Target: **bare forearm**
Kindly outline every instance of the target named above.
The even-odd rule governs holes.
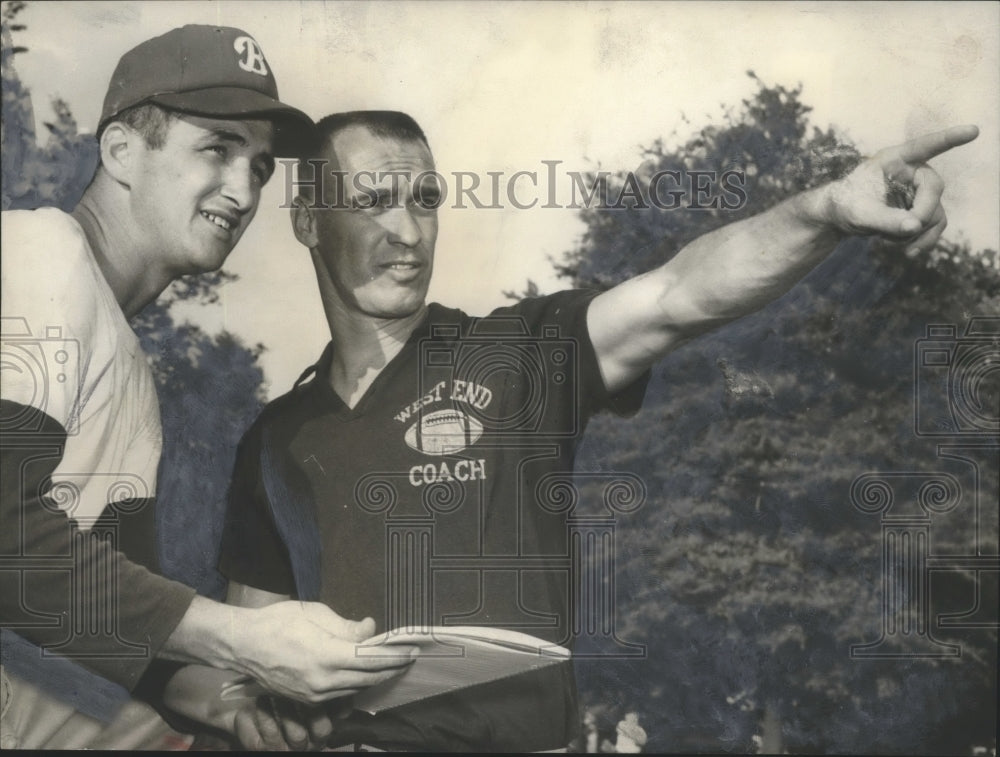
[[[781,296],[830,252],[842,237],[835,225],[826,220],[830,188],[825,187],[803,193],[759,215],[721,228],[696,239],[661,267],[628,281],[594,299],[588,314],[588,325],[606,387],[613,392],[622,387],[671,350],[700,335],[753,312]]]
[[[665,284],[659,299],[665,323],[670,323],[678,338],[687,339],[757,310],[782,295],[828,255],[844,235],[826,219],[829,186],[802,193],[757,216],[720,228],[693,241],[656,273]]]
[[[916,250],[933,248],[947,224],[940,200],[945,185],[925,161],[977,137],[978,128],[962,126],[919,137],[898,146],[879,151],[843,179],[796,196],[758,216],[722,228],[697,239],[660,268],[630,280],[595,298],[587,313],[587,325],[607,390],[619,390],[668,352],[692,338],[756,310],[782,295],[824,258],[844,235],[877,235]],[[909,195],[904,208],[887,196],[887,186],[901,186]]]
[[[975,138],[979,129],[966,125],[919,137],[902,145],[880,151],[842,179],[795,196],[763,214],[715,231],[693,242],[657,272],[664,287],[659,301],[666,317],[658,322],[686,338],[754,311],[785,293],[831,251],[841,237],[877,235],[915,250],[932,248],[946,227],[946,215],[940,203],[944,182],[924,161]],[[887,189],[897,186],[909,195],[903,202]]]
[[[161,657],[182,662],[202,663],[219,668],[224,668],[245,673],[250,672],[243,663],[249,648],[256,644],[254,624],[246,609],[213,601],[202,597],[195,597],[187,612],[167,640],[160,653]]]

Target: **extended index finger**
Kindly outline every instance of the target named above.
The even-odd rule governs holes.
[[[951,128],[918,137],[899,146],[899,154],[902,160],[911,164],[921,164],[953,148],[969,142],[975,139],[979,133],[978,127],[971,125],[965,125]]]

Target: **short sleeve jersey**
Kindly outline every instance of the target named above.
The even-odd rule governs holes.
[[[352,409],[332,390],[328,377],[334,346],[328,347],[310,380],[269,405],[241,443],[232,484],[220,568],[230,579],[268,591],[323,601],[347,619],[375,618],[378,632],[405,625],[492,625],[526,632],[556,643],[571,644],[569,593],[573,590],[565,502],[559,487],[572,473],[575,448],[591,414],[603,408],[630,413],[641,403],[644,378],[614,397],[606,392],[586,326],[586,312],[594,292],[571,291],[523,301],[479,319],[432,303],[425,320]],[[543,720],[537,743],[488,741],[489,748],[553,748],[567,744],[569,723],[576,719],[571,671],[563,671],[532,681],[513,709],[491,703],[482,732],[524,729],[533,720]],[[466,697],[446,715],[464,735],[472,732],[475,718]],[[429,738],[395,745],[421,748],[482,748],[484,743],[436,741]],[[411,720],[430,730],[425,714]]]

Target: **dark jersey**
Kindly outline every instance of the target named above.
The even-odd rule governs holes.
[[[626,413],[640,404],[644,380],[614,398],[606,393],[586,326],[586,310],[595,293],[574,291],[528,300],[478,319],[433,303],[426,319],[353,408],[348,408],[330,387],[331,346],[316,367],[314,379],[269,405],[242,443],[236,462],[220,568],[230,579],[268,591],[322,600],[348,619],[375,618],[378,632],[409,625],[492,625],[527,632],[558,644],[572,644],[571,596],[575,579],[569,552],[566,503],[559,485],[570,477],[577,443],[591,413],[607,407]],[[396,711],[420,710],[409,722],[425,725],[443,717],[463,740],[482,723],[482,733],[467,741],[417,741],[382,739],[380,743],[425,748],[551,748],[567,744],[576,714],[570,665],[476,690],[445,705],[440,698]],[[525,723],[537,729],[527,742],[501,739],[526,736]],[[490,705],[475,706],[479,696]]]

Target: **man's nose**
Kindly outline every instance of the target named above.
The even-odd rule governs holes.
[[[253,210],[259,194],[255,177],[249,160],[237,160],[228,166],[225,172],[222,189],[222,194],[233,202],[240,213],[246,213]]]
[[[414,247],[421,241],[422,235],[421,228],[414,217],[410,208],[405,206],[391,209],[387,214],[390,218],[388,225],[388,239],[390,243],[402,245],[408,247]]]

